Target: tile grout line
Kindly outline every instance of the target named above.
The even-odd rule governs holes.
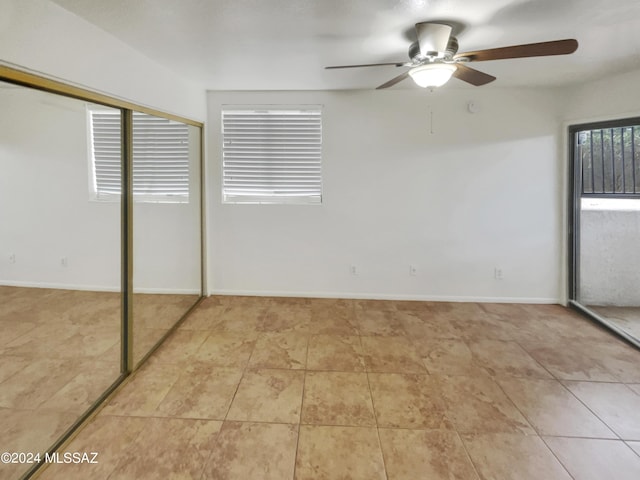
[[[227,420],[226,419],[230,410],[238,390],[241,382],[244,377],[244,374],[249,363],[251,356],[253,353],[253,348],[252,351],[248,358],[241,375],[224,417],[221,422],[220,428],[217,433],[214,441],[217,442],[222,434],[223,427]],[[206,480],[206,470],[209,463],[214,453],[213,449],[204,462],[201,475],[200,480]],[[212,334],[219,333],[214,330],[205,338],[203,345],[206,341]],[[223,309],[222,315],[227,312],[229,308],[228,306]],[[220,367],[212,367],[215,368],[222,368]],[[255,350],[255,343],[254,348]]]
[[[631,447],[632,446],[628,444],[631,442],[632,442],[640,444],[640,441],[624,441],[625,444],[639,457],[640,457],[640,449],[637,450]]]
[[[615,435],[618,439],[622,440],[619,434],[606,422],[598,415],[570,389],[562,382],[567,382],[572,381],[590,383],[620,383],[618,382],[594,382],[586,380],[581,381],[579,380],[568,380],[559,378],[546,368],[544,365],[537,361],[521,343],[521,341],[517,342],[524,351],[532,358],[544,368],[552,377],[556,381],[566,390],[592,414]],[[607,371],[606,367],[602,366]]]
[[[560,380],[548,369],[548,368],[534,357],[531,354],[525,347],[522,343],[522,340],[514,340],[514,344],[515,343],[538,365],[545,371],[549,374],[552,379]]]
[[[566,390],[596,418],[612,432],[619,440],[623,440],[621,436],[590,407],[581,399],[569,388],[563,383],[568,380],[558,380],[558,383]],[[583,382],[586,383],[602,383],[600,382]],[[605,383],[611,383],[610,381]]]
[[[447,418],[451,423],[453,430],[460,442],[465,453],[466,457],[474,471],[478,480],[482,478],[479,471],[472,458],[469,452],[465,443],[462,439],[461,435],[455,422],[449,418],[447,414],[448,410],[447,401],[441,393],[440,396],[444,409],[445,418]],[[441,377],[446,376],[439,373],[434,376],[427,367],[425,359],[422,355],[420,355],[423,364],[430,377],[434,377],[437,382]],[[468,347],[466,348],[470,350],[468,345],[466,341],[461,338],[460,340]],[[410,340],[416,349],[415,343],[410,336]]]
[[[536,434],[535,436],[539,438],[547,449],[553,456],[559,464],[570,477],[575,480],[575,478],[571,474],[566,466],[560,460],[555,453],[544,440],[544,438],[539,431],[527,416],[522,411],[511,398],[496,379],[493,379],[494,382],[502,392],[503,394],[526,421]]]
[[[227,422],[227,418],[237,394],[240,386],[243,380],[248,368],[250,359],[253,354],[254,350],[255,350],[256,344],[254,343],[252,350],[247,359],[242,371],[242,374],[239,380],[226,412],[223,419],[223,423]],[[213,367],[216,368],[225,368],[223,367]]]
[[[382,447],[382,443],[380,435],[380,427],[378,421],[378,416],[377,411],[375,407],[375,403],[371,387],[369,375],[369,371],[368,364],[364,350],[362,346],[362,339],[359,335],[360,346],[363,353],[363,360],[365,364],[365,372],[367,380],[367,384],[371,401],[371,404],[374,416],[375,425],[376,433],[384,470],[385,478],[389,480],[384,451]]]
[[[494,375],[488,375],[488,377],[499,389],[505,397],[533,430],[539,438],[541,438],[538,431],[527,416],[522,412],[511,398],[507,394],[499,383]],[[466,445],[462,438],[457,426],[452,422],[456,433],[461,442],[469,460],[470,460],[475,471],[479,478],[481,478],[477,467],[473,461]],[[460,338],[466,344],[472,355],[472,360],[476,359],[474,362],[479,367],[485,369],[481,362],[478,362],[476,355],[470,347],[467,338]],[[518,342],[513,339],[509,340],[497,339],[491,339],[489,340],[507,343],[512,342],[516,344],[521,348],[522,348]],[[546,371],[553,377],[547,370],[534,359],[533,360],[544,369]],[[522,349],[527,353],[526,350]]]
[[[545,446],[551,453],[558,462],[564,469],[570,477],[574,480],[576,480],[576,479],[571,473],[568,468],[561,460],[557,455],[555,451],[550,447],[543,436],[539,436],[541,440]]]
[[[571,478],[575,480],[574,476],[570,473],[568,469],[545,440],[544,437],[531,421],[527,415],[518,407],[514,401],[495,378],[493,378],[494,382],[500,389],[506,397],[529,424],[536,433],[536,435],[543,443],[547,449],[564,469]],[[533,357],[529,353],[520,343],[520,341],[516,341],[517,344],[546,371],[550,374],[553,380],[557,381],[561,386],[567,390],[582,404],[615,435],[617,436],[617,433],[612,430],[611,427],[598,416],[579,399],[554,375],[545,367]],[[564,437],[567,438],[583,438],[581,437]],[[550,436],[553,437],[561,437],[559,436]],[[546,379],[538,379],[542,381]],[[617,441],[614,439],[607,439],[612,440]]]
[[[306,349],[303,379],[302,392],[300,406],[300,415],[298,423],[297,435],[296,442],[296,448],[294,457],[293,472],[293,478],[295,479],[298,466],[299,445],[300,441],[300,436],[302,424],[302,417],[304,409],[304,400],[306,384],[308,362],[309,346],[311,339],[312,335],[308,334],[307,337],[307,344]]]
[[[462,446],[467,458],[469,461],[473,469],[476,474],[478,480],[482,478],[478,469],[469,452],[466,444],[462,438],[462,437],[455,424],[453,424],[454,430]]]

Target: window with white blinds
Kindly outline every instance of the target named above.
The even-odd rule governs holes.
[[[322,146],[322,112],[320,106],[282,107],[265,106],[261,107],[224,107],[222,112],[223,162],[223,202],[228,203],[321,203],[322,193],[322,172],[321,168]]]
[[[133,117],[133,194],[136,201],[188,202],[189,194],[189,134],[187,125],[160,117],[134,112]],[[92,187],[95,198],[101,200],[107,200],[121,194],[121,119],[120,112],[116,110],[90,110],[91,138],[93,183]]]

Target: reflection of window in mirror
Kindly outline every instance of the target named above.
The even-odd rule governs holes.
[[[133,187],[134,201],[149,203],[189,203],[189,131],[187,125],[167,119],[138,112],[133,113]],[[90,180],[90,199],[101,201],[109,201],[119,197],[121,192],[120,152],[121,136],[119,111],[107,110],[93,106],[88,108],[88,122],[90,138]]]

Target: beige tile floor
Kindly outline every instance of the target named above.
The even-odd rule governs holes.
[[[589,306],[589,308],[597,313],[640,341],[640,307],[634,306],[619,307],[615,306],[599,306]]]
[[[0,286],[0,452],[45,452],[74,422],[120,375],[120,294],[113,293],[14,287]],[[196,300],[182,295],[134,295],[134,308],[139,320],[133,332],[137,334],[139,359]],[[30,465],[0,464],[0,480],[18,478]]]
[[[5,452],[44,452],[119,376],[119,295],[110,293],[11,287],[1,286],[0,291],[0,432],[0,451]],[[31,465],[0,464],[0,479],[15,479]]]
[[[41,479],[347,479],[627,479],[640,479],[640,352],[578,315],[559,306],[230,297],[211,297],[205,300],[168,340],[63,451],[99,453],[97,465],[49,465]]]

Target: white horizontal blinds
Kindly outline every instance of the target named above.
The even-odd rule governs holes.
[[[91,111],[91,128],[95,191],[98,198],[103,198],[113,195],[120,195],[121,187],[121,116],[119,110],[109,111]]]
[[[317,106],[302,108],[262,108],[251,109],[229,108],[222,111],[223,145],[223,190],[224,202],[252,202],[285,203],[289,202],[320,203],[322,191],[321,170],[322,132],[321,109]]]
[[[189,191],[189,152],[188,125],[142,113],[134,112],[133,117],[133,187],[134,195],[151,196],[165,196],[188,197]]]
[[[133,194],[140,200],[162,200],[187,201],[189,192],[189,148],[188,125],[134,111],[133,118]],[[97,111],[91,111],[92,142],[96,193],[97,198],[107,198],[112,195],[120,195],[121,187],[121,128],[119,111]]]

